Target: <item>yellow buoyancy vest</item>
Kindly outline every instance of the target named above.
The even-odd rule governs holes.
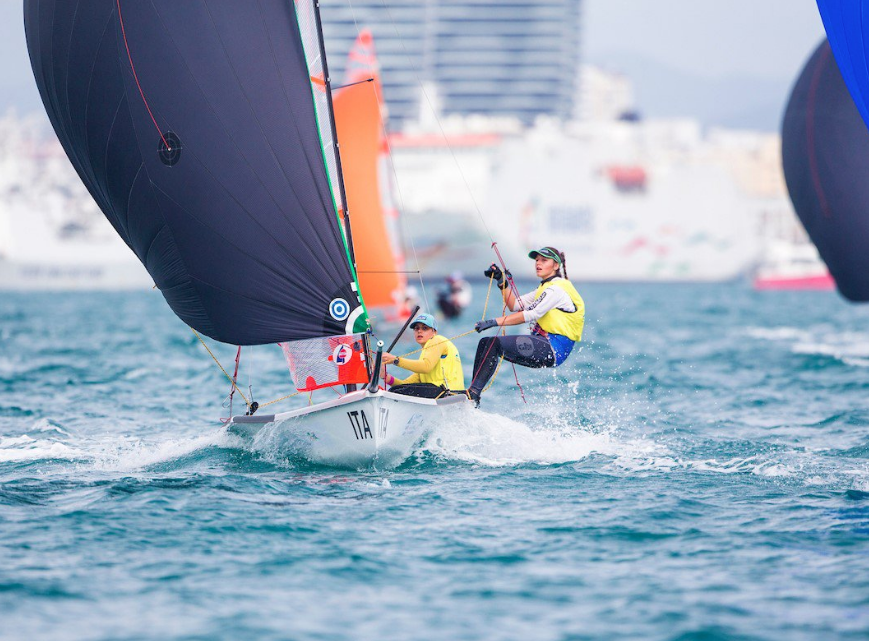
[[[445,337],[440,335],[436,335],[423,346],[422,357],[426,357],[426,351],[430,349],[435,352],[441,353],[437,363],[432,371],[419,374],[419,383],[431,383],[438,386],[444,385],[451,390],[461,390],[465,389],[461,360],[459,352],[453,343]]]
[[[571,313],[555,308],[543,315],[537,322],[540,328],[549,333],[563,335],[574,341],[580,342],[584,325],[585,308],[583,300],[570,281],[562,278],[556,278],[540,285],[535,293],[535,299],[539,297],[543,291],[551,287],[558,287],[568,294],[577,311]]]

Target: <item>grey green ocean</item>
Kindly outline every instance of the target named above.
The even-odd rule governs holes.
[[[832,292],[752,292],[747,285],[596,286],[578,284],[588,306],[586,340],[563,367],[550,371],[519,370],[528,404],[518,394],[511,369],[503,367],[479,410],[468,409],[455,421],[439,426],[397,470],[342,470],[313,465],[275,441],[243,442],[220,426],[228,383],[187,327],[174,317],[158,293],[3,294],[0,300],[0,639],[36,640],[348,639],[525,640],[635,639],[686,640],[868,639],[869,635],[869,307],[850,306]],[[261,347],[246,354],[240,379],[261,402],[292,391],[278,348]],[[477,288],[474,307],[464,320],[441,328],[448,337],[468,330],[481,312],[485,290]],[[469,371],[477,337],[458,340]],[[231,363],[233,348],[211,344],[222,363]],[[308,402],[299,396],[279,406],[285,409]]]

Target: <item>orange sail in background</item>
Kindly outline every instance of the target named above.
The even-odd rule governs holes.
[[[333,96],[334,113],[343,168],[344,181],[360,285],[366,305],[370,307],[391,308],[400,314],[405,301],[406,277],[403,273],[404,261],[397,233],[397,212],[383,196],[389,197],[384,134],[382,95],[371,33],[365,29],[359,36],[350,53],[347,77],[347,83],[361,83],[343,88]]]

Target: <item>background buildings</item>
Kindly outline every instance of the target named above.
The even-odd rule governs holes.
[[[739,0],[724,6],[667,0],[376,0],[321,0],[333,84],[341,85],[349,49],[361,28],[373,29],[390,115],[397,195],[410,239],[417,244],[428,276],[450,270],[458,256],[475,258],[471,247],[488,247],[481,219],[517,244],[515,252],[555,234],[585,256],[602,255],[576,274],[595,279],[717,279],[749,272],[762,258],[767,236],[802,238],[786,196],[781,175],[777,127],[792,81],[823,33],[814,5],[772,0],[758,6]],[[6,65],[0,74],[0,105],[18,107],[0,122],[0,262],[29,265],[27,274],[76,272],[121,256],[139,266],[131,252],[113,236],[50,135],[39,141],[41,112],[24,45],[19,3],[0,5],[0,52]],[[431,216],[438,216],[440,237],[429,235]],[[715,259],[702,248],[715,247]],[[51,241],[32,242],[49,233]]]
[[[479,114],[514,117],[530,125],[538,115],[547,115],[567,119],[574,115],[580,56],[581,0],[505,0],[498,2],[479,0],[366,0],[349,3],[344,0],[322,0],[321,4],[326,42],[333,80],[342,78],[341,67],[360,28],[369,28],[373,33],[382,70],[385,96],[394,126],[417,118],[421,107],[420,83],[436,86],[440,110],[445,114]]]

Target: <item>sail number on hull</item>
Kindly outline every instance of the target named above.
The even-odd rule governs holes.
[[[355,436],[357,440],[365,440],[373,437],[369,422],[363,410],[346,412]],[[379,435],[381,438],[385,437],[387,426],[389,410],[381,407],[380,414]]]

